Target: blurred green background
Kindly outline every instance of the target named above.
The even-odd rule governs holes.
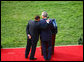
[[[40,15],[41,16],[42,11],[44,11],[48,12],[49,17],[51,18],[55,18],[57,23],[58,28],[58,32],[56,36],[55,46],[56,44],[56,46],[63,45],[78,45],[78,39],[81,37],[83,40],[83,1],[1,1],[1,45],[3,48],[22,47],[26,47],[27,42],[26,31],[26,26],[28,22],[28,20],[32,20],[30,19],[34,20],[34,16],[36,15]],[[38,42],[37,46],[40,46],[40,42]]]

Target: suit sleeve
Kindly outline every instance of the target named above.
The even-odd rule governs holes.
[[[52,21],[50,21],[49,24],[49,26],[51,30],[55,28],[54,27]]]
[[[26,29],[26,33],[27,35],[30,34],[29,29],[29,24],[28,22]]]
[[[56,20],[52,19],[55,21],[51,21],[51,22],[53,26],[51,28],[53,34],[57,34],[58,30],[56,22]]]

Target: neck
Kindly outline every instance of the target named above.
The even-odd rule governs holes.
[[[46,17],[42,18],[44,19],[48,18]]]

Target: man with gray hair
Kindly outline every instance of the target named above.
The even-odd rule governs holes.
[[[57,32],[57,24],[56,24],[56,20],[55,19],[48,19],[50,17],[48,16],[47,12],[44,11],[44,12],[42,12],[42,20],[41,21],[45,21],[46,19],[48,21],[50,20],[50,23],[49,24],[53,26],[50,26],[45,30],[42,31],[42,34],[39,35],[41,36],[41,50],[42,52],[41,53],[42,53],[42,55],[44,55],[44,57],[46,59],[46,57],[47,57],[48,60],[50,59],[51,56],[51,54],[54,54],[55,36]],[[44,37],[43,34],[44,34]],[[54,23],[53,23],[54,22]],[[42,38],[43,37],[43,38]],[[46,56],[47,55],[47,56]]]
[[[50,20],[48,27],[46,29],[42,30],[41,29],[40,36],[41,44],[43,55],[45,60],[50,60],[51,59],[52,47],[52,31],[51,31],[53,27],[53,25],[51,21]],[[45,12],[42,12],[42,20],[39,21],[42,23],[46,21],[46,20],[49,21],[47,18],[48,18],[48,16],[47,12],[43,11]],[[49,46],[48,47],[48,48],[45,47]],[[46,52],[47,52],[47,53],[46,54]]]

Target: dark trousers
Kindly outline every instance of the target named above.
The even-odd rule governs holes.
[[[26,58],[29,54],[31,46],[32,47],[31,51],[30,58],[34,58],[35,53],[36,49],[37,41],[32,41],[31,39],[27,39],[27,44],[25,52],[25,56]]]
[[[55,40],[56,34],[52,34],[52,53],[51,53],[53,56],[54,52]],[[41,48],[41,53],[43,56],[42,45],[40,40]],[[46,48],[48,48],[48,45],[46,43]],[[47,52],[46,51],[46,53],[47,53]]]
[[[51,52],[52,52],[52,44],[51,41],[43,41],[41,42],[42,43],[42,51],[43,51],[43,56],[44,56],[44,59],[50,59],[51,58]],[[48,47],[47,46],[48,46]],[[47,48],[46,47],[47,47]]]
[[[52,54],[53,56],[54,52],[55,40],[56,35],[54,33],[52,36]]]

